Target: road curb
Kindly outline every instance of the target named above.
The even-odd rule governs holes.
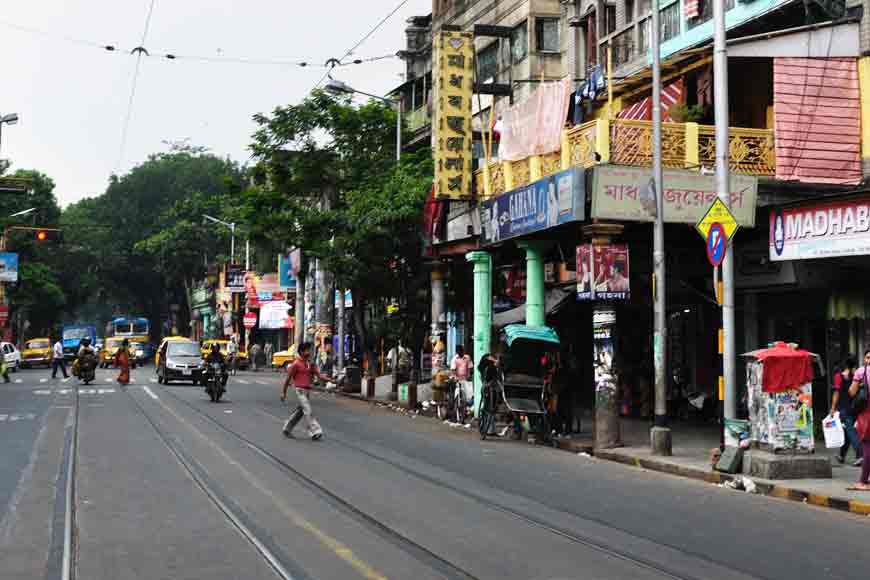
[[[692,479],[713,484],[721,484],[734,479],[735,475],[712,471],[690,466],[683,466],[650,458],[632,456],[622,453],[605,450],[596,450],[594,454],[597,458],[620,463],[625,465]],[[862,515],[870,515],[870,502],[846,499],[841,497],[821,495],[786,485],[754,480],[759,494]]]

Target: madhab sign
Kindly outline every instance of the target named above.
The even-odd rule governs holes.
[[[863,197],[773,210],[770,214],[769,256],[772,261],[798,260],[847,256],[866,255],[870,254],[870,197]]]

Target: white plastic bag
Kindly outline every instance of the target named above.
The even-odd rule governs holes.
[[[826,448],[832,449],[842,447],[845,441],[845,435],[839,412],[835,412],[833,416],[829,415],[823,419],[822,425]]]

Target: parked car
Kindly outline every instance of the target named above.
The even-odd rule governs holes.
[[[201,382],[205,366],[200,352],[199,345],[196,341],[185,339],[181,340],[164,341],[159,354],[159,363],[156,370],[159,383],[168,384],[173,380],[191,381],[195,385]]]
[[[0,342],[0,348],[2,351],[7,365],[9,369],[15,372],[20,368],[22,361],[21,353],[13,344],[6,342]]]
[[[52,359],[52,346],[49,338],[34,338],[24,342],[24,347],[21,353],[21,366],[24,368],[31,368],[36,366],[43,365],[50,367]]]

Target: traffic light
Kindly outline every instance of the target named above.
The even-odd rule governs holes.
[[[36,229],[35,232],[35,240],[38,242],[61,242],[61,234],[60,230],[56,229]]]

